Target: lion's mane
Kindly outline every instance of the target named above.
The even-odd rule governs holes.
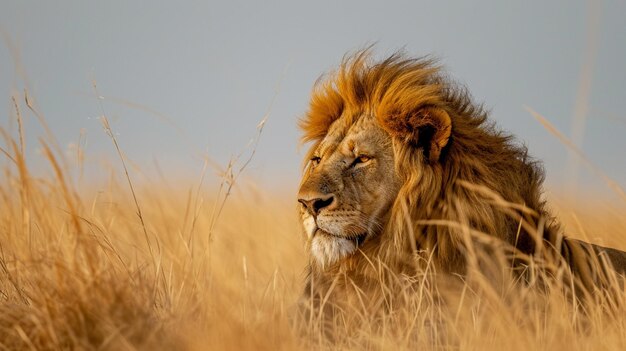
[[[334,122],[351,125],[359,115],[370,114],[392,135],[395,160],[395,171],[403,184],[391,209],[385,230],[373,245],[361,248],[363,255],[358,254],[335,267],[334,272],[351,270],[361,277],[371,264],[372,257],[382,260],[387,265],[400,267],[417,252],[425,253],[427,261],[446,272],[463,273],[467,270],[468,255],[476,241],[500,243],[521,254],[533,255],[544,245],[560,258],[564,257],[573,264],[581,250],[562,238],[559,226],[546,209],[541,189],[544,176],[540,164],[528,156],[527,149],[487,120],[487,112],[482,105],[474,103],[467,89],[447,77],[432,58],[408,58],[400,52],[378,62],[373,62],[369,49],[345,58],[337,70],[319,79],[314,88],[308,111],[300,122],[304,142],[312,142],[314,151]],[[435,108],[447,112],[451,126],[447,143],[441,149],[428,141],[444,127],[438,121],[425,120],[422,112],[424,108]],[[324,280],[323,274],[312,269],[319,282]],[[594,277],[583,277],[590,285]]]

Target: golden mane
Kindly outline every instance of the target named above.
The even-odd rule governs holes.
[[[545,218],[549,217],[540,198],[540,185],[543,179],[540,166],[528,157],[526,148],[514,144],[511,137],[498,131],[486,121],[486,113],[482,106],[472,103],[467,91],[444,76],[432,58],[406,58],[402,53],[396,53],[377,63],[373,63],[368,49],[344,58],[338,70],[316,83],[307,114],[299,123],[304,133],[303,141],[319,142],[325,135],[330,125],[341,117],[340,123],[352,124],[358,115],[369,114],[376,116],[381,124],[391,130],[395,116],[410,116],[423,107],[437,107],[446,111],[453,122],[450,140],[442,152],[441,161],[431,165],[424,161],[426,148],[420,148],[418,143],[408,143],[400,138],[394,138],[394,149],[396,156],[396,170],[404,183],[392,211],[394,232],[398,233],[398,227],[406,227],[407,209],[414,224],[427,219],[440,219],[470,224],[474,228],[502,239],[511,244],[515,244],[515,220],[504,214],[501,207],[485,200],[484,196],[460,185],[459,180],[487,188],[511,203],[524,204]],[[411,231],[419,234],[418,241],[425,246],[436,248],[437,261],[453,270],[460,269],[463,261],[458,250],[464,242],[455,231],[446,226],[417,224]],[[533,249],[533,239],[523,235],[520,244],[527,252]],[[394,251],[404,239],[395,237]]]
[[[403,185],[391,209],[390,218],[376,248],[364,253],[375,255],[387,264],[404,260],[401,256],[412,257],[415,252],[425,252],[434,265],[448,272],[465,273],[473,240],[470,230],[524,254],[534,255],[539,247],[548,246],[554,256],[565,257],[572,266],[582,259],[574,257],[578,251],[563,239],[558,225],[548,212],[541,195],[543,172],[540,164],[529,157],[525,147],[514,142],[513,137],[500,131],[487,120],[487,113],[481,105],[473,103],[468,90],[447,78],[432,58],[407,58],[403,53],[396,53],[378,63],[372,60],[370,50],[364,50],[344,58],[338,69],[319,80],[314,87],[308,111],[299,124],[304,134],[301,140],[314,143],[308,157],[325,136],[333,122],[351,125],[362,115],[372,115],[392,137],[396,172]],[[358,271],[364,271],[369,263],[365,259],[353,258],[345,262]],[[426,141],[438,133],[444,133],[441,148]],[[429,119],[425,109],[445,115],[444,123],[435,118]],[[591,285],[596,273],[588,272],[590,276],[580,278]]]
[[[418,59],[405,59],[401,53],[396,53],[380,63],[374,64],[370,62],[371,54],[369,50],[363,50],[354,55],[345,57],[337,71],[331,73],[316,82],[311,98],[308,112],[299,124],[304,133],[302,138],[304,142],[315,141],[325,136],[329,126],[347,111],[352,112],[345,115],[347,124],[353,123],[351,117],[361,113],[374,113],[378,114],[399,113],[404,109],[408,111],[414,109],[416,102],[438,105],[442,104],[441,98],[442,78],[439,74],[439,68],[434,65],[434,60],[426,58]]]

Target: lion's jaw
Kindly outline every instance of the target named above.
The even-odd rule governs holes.
[[[313,151],[313,157],[305,172],[298,195],[301,206],[302,221],[309,249],[315,263],[323,267],[334,264],[353,254],[363,245],[373,237],[381,234],[391,205],[399,190],[398,181],[394,171],[394,159],[390,136],[381,128],[373,117],[361,116],[348,126],[344,123],[334,123],[325,137]]]
[[[319,227],[316,223],[316,218],[305,212],[302,217],[304,229],[307,237],[311,253],[316,263],[323,267],[330,265],[354,253],[358,248],[373,231],[366,231],[355,236],[349,236],[341,232],[330,232]]]

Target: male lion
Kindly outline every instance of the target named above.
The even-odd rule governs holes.
[[[498,131],[487,119],[487,111],[471,101],[469,93],[446,78],[432,60],[408,58],[398,53],[374,63],[366,50],[346,58],[337,70],[316,84],[307,114],[301,121],[304,142],[312,142],[298,196],[311,259],[307,295],[325,298],[326,294],[353,286],[367,294],[368,277],[376,279],[373,267],[382,265],[397,273],[407,273],[420,257],[437,271],[464,275],[470,264],[486,260],[475,252],[476,246],[502,249],[511,254],[511,268],[539,258],[569,267],[580,287],[591,288],[602,282],[610,264],[620,272],[626,271],[626,253],[561,237],[558,224],[549,214],[541,197],[542,171],[539,164],[528,157],[526,148],[515,144],[511,136]]]

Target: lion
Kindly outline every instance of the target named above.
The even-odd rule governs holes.
[[[370,49],[345,57],[338,69],[323,77],[315,84],[308,111],[300,121],[303,142],[312,144],[306,156],[303,175],[298,194],[302,222],[311,259],[305,295],[323,298],[332,290],[339,291],[355,284],[361,292],[367,290],[367,278],[378,263],[398,273],[408,273],[418,257],[440,272],[463,275],[476,260],[475,245],[506,247],[512,255],[511,266],[522,265],[540,256],[568,266],[582,287],[590,288],[599,285],[611,266],[618,272],[626,272],[626,253],[564,237],[558,223],[549,212],[542,197],[543,170],[539,162],[529,156],[526,147],[516,144],[512,136],[497,129],[482,105],[474,103],[467,89],[455,83],[445,75],[435,60],[428,57],[412,58],[400,52],[380,61],[373,61]]]

